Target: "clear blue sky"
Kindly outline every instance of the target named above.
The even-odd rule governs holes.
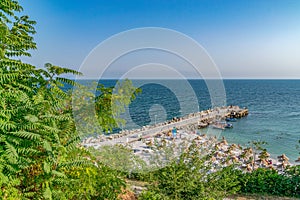
[[[38,23],[36,27],[37,31],[36,40],[39,49],[33,52],[33,57],[25,60],[38,66],[42,66],[47,62],[71,68],[78,69],[83,60],[92,49],[102,41],[114,34],[133,28],[153,26],[173,29],[181,32],[193,38],[201,44],[209,53],[218,66],[224,78],[300,78],[300,1],[294,0],[199,0],[192,1],[188,0],[177,1],[167,0],[139,0],[133,1],[117,0],[86,0],[19,0],[24,9],[24,13],[28,15]]]

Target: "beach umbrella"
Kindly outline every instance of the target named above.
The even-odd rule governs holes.
[[[289,165],[291,164],[288,162],[283,162],[277,165],[277,169],[282,170],[284,169]]]
[[[228,145],[227,141],[225,140],[227,139],[223,139],[222,142],[224,145]]]
[[[280,155],[282,156],[278,156],[279,160],[285,162],[289,160],[289,158],[284,154]]]
[[[252,171],[252,168],[250,164],[246,164],[248,165],[246,167],[247,171]]]
[[[290,159],[284,154],[283,153],[282,158],[283,160],[288,161]]]
[[[214,156],[212,156],[211,159],[212,162],[215,162],[217,158]]]
[[[230,154],[228,155],[235,156],[236,156],[236,153],[232,150],[231,149],[228,153]]]
[[[152,140],[148,141],[146,143],[147,146],[152,146],[153,144]]]
[[[287,162],[284,163],[288,166],[291,166],[291,163],[287,161]]]
[[[205,147],[208,146],[209,142],[210,141],[205,141],[201,144]]]
[[[238,162],[239,160],[236,156],[232,156],[231,158],[233,162]]]
[[[281,159],[281,158],[285,157],[285,154],[283,154],[277,157],[277,158]]]
[[[247,148],[243,150],[243,152],[245,155],[245,157],[248,157],[252,155],[252,149],[248,148]]]
[[[270,157],[270,155],[266,150],[261,152],[260,153],[258,157],[263,160],[264,159],[266,159]]]
[[[253,152],[252,148],[249,148],[249,153],[252,154],[253,154]]]
[[[261,161],[261,162],[264,166],[268,166],[270,164],[264,159],[262,160]]]
[[[199,136],[198,136],[194,139],[196,140],[200,140],[203,139]]]
[[[220,148],[219,144],[215,144],[214,146],[214,150],[220,150]]]
[[[225,165],[228,166],[234,163],[233,162],[231,159],[227,159],[229,160],[226,160]]]
[[[283,162],[282,165],[284,169],[289,165],[291,164],[288,162]]]
[[[236,144],[232,144],[231,147],[233,150],[239,150],[240,149]]]
[[[266,150],[265,155],[268,157],[270,157],[270,152],[269,154]]]
[[[216,158],[221,158],[223,156],[221,152],[216,152],[215,155]]]
[[[242,151],[240,155],[239,154],[239,158],[242,160],[245,160],[247,157],[245,151]]]
[[[228,147],[228,151],[231,151],[235,149],[234,145],[233,144]]]

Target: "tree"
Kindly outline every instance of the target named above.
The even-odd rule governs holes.
[[[239,190],[239,183],[237,180],[239,173],[234,171],[232,167],[221,169],[216,172],[210,162],[211,154],[205,154],[205,151],[194,143],[188,146],[185,152],[181,154],[179,158],[175,159],[163,168],[153,172],[153,180],[151,180],[148,190],[144,192],[141,196],[142,199],[158,199],[156,198],[164,199],[222,199],[225,195],[234,193]],[[151,194],[154,198],[149,197]]]
[[[30,20],[28,16],[20,16],[22,8],[17,1],[9,0],[1,0],[0,5],[0,120],[0,199],[87,199],[104,197],[113,199],[125,184],[115,171],[110,171],[103,165],[95,164],[91,154],[80,146],[80,136],[76,128],[74,120],[70,94],[62,89],[65,84],[76,85],[74,81],[64,78],[63,75],[69,73],[79,75],[81,74],[74,70],[57,66],[47,63],[44,69],[39,69],[16,58],[22,56],[30,56],[29,50],[37,49],[33,36],[35,32],[34,26],[35,22]],[[88,188],[91,194],[82,193],[81,186],[82,177],[88,177],[92,182]],[[129,102],[121,98],[121,102],[126,101],[124,105]],[[103,178],[106,171],[108,176]],[[85,187],[89,184],[86,180]]]
[[[140,89],[134,87],[131,81],[127,79],[121,81],[117,81],[115,87],[106,87],[102,84],[94,82],[84,85],[79,85],[77,84],[75,88],[72,92],[72,99],[70,99],[70,105],[72,101],[73,107],[73,114],[76,122],[79,126],[78,130],[82,136],[93,135],[96,133],[100,134],[110,132],[115,128],[121,127],[125,125],[125,119],[120,118],[120,114],[125,111],[125,107],[129,105],[141,91]]]

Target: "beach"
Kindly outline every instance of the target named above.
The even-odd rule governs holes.
[[[245,171],[250,172],[258,168],[269,168],[274,169],[281,173],[289,166],[293,165],[295,161],[290,161],[288,157],[284,154],[276,155],[272,155],[264,149],[259,149],[253,145],[243,146],[239,144],[229,143],[224,136],[220,138],[216,135],[199,134],[198,130],[204,127],[213,126],[216,122],[233,116],[241,118],[248,115],[248,109],[237,106],[229,106],[225,107],[217,108],[190,114],[181,118],[177,118],[150,126],[146,126],[139,129],[122,131],[116,134],[101,135],[96,138],[90,137],[84,140],[81,144],[87,147],[93,147],[100,150],[103,146],[122,145],[131,149],[133,153],[141,158],[149,165],[157,159],[166,165],[168,161],[181,154],[188,145],[195,143],[197,147],[207,154],[211,154],[210,162],[216,170],[223,167],[234,164],[240,169]],[[160,149],[162,146],[167,147],[172,147],[173,154],[166,156]]]

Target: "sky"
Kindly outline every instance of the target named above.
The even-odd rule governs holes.
[[[208,53],[218,68],[222,77],[240,79],[245,78],[300,79],[300,1],[296,0],[167,0],[127,0],[111,0],[107,1],[97,0],[18,0],[24,9],[23,13],[30,16],[33,20],[37,21],[35,40],[38,46],[37,50],[32,51],[32,57],[22,59],[41,68],[47,62],[78,70],[89,53],[101,42],[114,35],[127,30],[145,27],[160,27],[174,30],[183,33],[198,42]],[[108,77],[114,75],[107,72]],[[127,65],[129,59],[124,59]]]

